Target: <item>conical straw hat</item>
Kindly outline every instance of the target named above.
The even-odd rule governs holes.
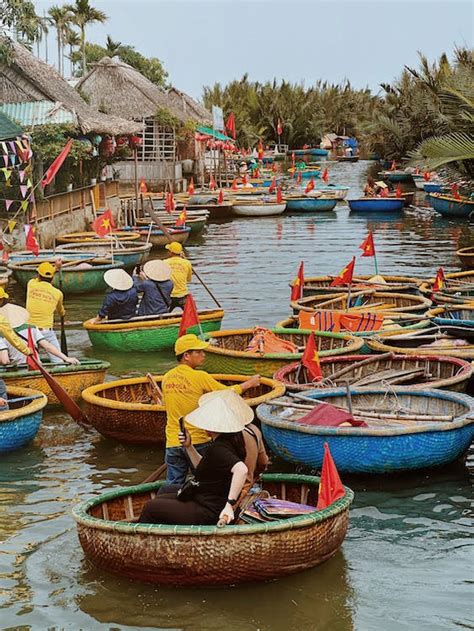
[[[104,280],[112,289],[121,290],[126,290],[130,289],[133,285],[133,280],[129,274],[122,269],[113,269],[107,270],[104,274]]]
[[[205,394],[199,399],[199,407],[185,417],[186,422],[198,428],[209,431],[220,433],[230,433],[242,431],[246,425],[252,422],[254,415],[252,408],[234,391],[229,389],[229,390],[218,391]]]
[[[9,303],[0,308],[0,314],[7,319],[9,323],[12,328],[16,328],[22,326],[27,323],[29,318],[29,314],[27,310],[20,306]]]
[[[147,261],[143,267],[143,270],[147,277],[152,280],[158,282],[169,280],[171,277],[171,269],[169,265],[164,261],[158,259],[154,260]]]

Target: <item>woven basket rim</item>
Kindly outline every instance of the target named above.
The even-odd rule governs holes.
[[[34,389],[7,385],[7,394],[17,397],[24,397],[35,396],[36,398],[26,405],[22,407],[4,411],[0,411],[0,424],[5,423],[28,416],[44,408],[48,402],[47,396],[39,390]]]
[[[215,346],[211,345],[206,349],[206,353],[210,353],[238,358],[265,360],[282,359],[286,359],[291,360],[302,357],[303,353],[269,353],[263,354],[225,349]],[[319,351],[320,357],[337,355],[339,353],[351,353],[360,349],[364,344],[364,340],[348,334],[319,331],[314,331],[315,337],[327,337],[340,340],[349,341],[348,345],[340,348],[324,351]],[[215,339],[220,337],[236,335],[252,334],[255,329],[233,329],[209,332],[207,335],[209,340]],[[312,331],[301,329],[287,329],[276,327],[270,329],[273,333],[292,334],[296,335],[301,334],[308,336]]]
[[[182,315],[180,312],[176,317],[160,318],[153,320],[126,322],[113,324],[99,323],[94,322],[94,318],[83,322],[83,329],[94,331],[95,333],[104,332],[116,332],[126,330],[143,330],[159,328],[174,327],[180,324]],[[224,309],[212,309],[198,310],[199,322],[206,322],[222,320],[225,314]]]
[[[412,349],[385,344],[381,341],[377,339],[367,339],[366,342],[370,349],[379,352],[393,352],[399,354],[422,355],[427,355],[432,353],[433,349],[427,348],[423,349],[418,348]],[[458,358],[462,358],[467,360],[474,359],[474,345],[460,347],[455,351],[452,349],[446,350],[442,350],[442,348],[437,349],[437,355],[443,355]]]
[[[124,254],[131,254],[139,252],[149,252],[152,248],[152,244],[140,243],[140,245],[132,241],[123,241],[119,248],[114,248],[114,256],[118,256],[115,252],[121,252]],[[82,252],[81,248],[84,248],[84,253],[87,253],[87,247],[89,247],[96,242],[93,241],[83,242],[66,243],[58,245],[56,251],[71,253],[71,252],[78,253]],[[97,245],[101,247],[110,245],[110,243],[98,243]],[[95,254],[94,252],[90,252],[91,254]]]
[[[157,404],[118,401],[101,397],[96,394],[109,388],[131,385],[148,382],[146,377],[136,377],[134,378],[122,379],[103,383],[88,387],[82,393],[83,400],[92,405],[105,408],[119,410],[150,412],[165,412],[165,406],[161,406]],[[264,395],[245,400],[249,405],[254,406],[276,397],[282,396],[286,389],[282,383],[274,379],[266,377],[261,377],[261,382],[265,385],[272,387],[272,390]],[[214,373],[209,373],[216,381],[223,380],[235,381],[237,383],[246,381],[249,377],[245,375]],[[164,374],[153,375],[153,378],[160,384]]]
[[[438,199],[442,199],[458,205],[471,205],[471,203],[474,207],[474,201],[467,199],[467,197],[464,201],[463,199],[459,200],[449,194],[435,193],[435,194]]]
[[[84,273],[101,272],[110,269],[115,269],[123,267],[123,261],[117,260],[113,263],[111,262],[106,264],[96,265],[94,267],[86,269],[76,269],[66,268],[62,270],[63,275]],[[15,272],[30,272],[35,275],[37,274],[36,268],[30,267],[34,264],[32,260],[28,260],[24,261],[19,261],[8,264],[8,267]]]
[[[349,334],[357,338],[362,337],[370,337],[391,329],[382,329],[375,331],[368,331],[352,332]],[[291,329],[291,322],[298,322],[298,316],[291,316],[276,323],[276,328],[289,328],[288,324]],[[430,321],[428,318],[424,320],[420,320],[415,324],[405,328],[408,328],[417,330],[429,327]],[[391,319],[395,319],[404,316],[409,320],[411,316],[407,313],[397,313],[391,314],[388,312],[383,312],[384,316]],[[319,309],[316,311],[326,313],[335,313],[340,312],[345,314],[345,311],[328,309]],[[307,332],[311,332],[314,330],[308,329],[299,329],[300,331]],[[365,313],[371,313],[368,309]],[[395,330],[400,332],[400,328]]]
[[[460,255],[474,256],[474,246],[467,246],[467,247],[459,249],[456,251],[456,255],[462,254]]]
[[[93,517],[86,512],[93,507],[106,501],[129,495],[157,489],[165,483],[165,480],[156,482],[128,487],[122,487],[80,503],[72,509],[72,515],[77,524],[94,529],[125,534],[172,536],[228,536],[258,534],[268,534],[308,527],[324,521],[348,510],[354,499],[354,492],[348,487],[344,485],[345,495],[326,508],[309,514],[261,524],[252,524],[230,525],[221,528],[209,525],[191,525],[143,524],[120,521],[116,522]],[[276,474],[263,474],[263,479],[272,482],[297,482],[314,486],[319,486],[320,478],[316,476],[293,474]]]
[[[110,362],[103,360],[95,360],[96,362],[94,366],[69,364],[64,366],[62,365],[56,366],[52,364],[45,366],[51,374],[60,376],[80,374],[101,372],[106,371],[110,368]],[[17,378],[25,378],[42,376],[42,373],[38,370],[30,370],[26,367],[18,370],[13,370],[3,371],[0,367],[0,378],[7,379],[14,377]]]
[[[445,422],[438,421],[434,422],[424,421],[413,422],[413,427],[400,426],[385,429],[381,428],[345,427],[330,427],[300,424],[291,421],[275,418],[271,411],[272,403],[263,403],[257,408],[256,413],[262,424],[304,434],[311,434],[319,436],[345,436],[354,437],[381,436],[395,436],[420,433],[456,430],[474,423],[474,398],[462,393],[458,393],[430,388],[416,390],[408,387],[395,386],[390,389],[397,394],[407,394],[415,396],[430,396],[441,399],[449,400],[464,404],[468,411],[458,416],[457,420]],[[306,397],[312,393],[319,394],[319,398],[346,395],[345,389],[337,388],[322,390],[314,390],[305,391]],[[377,393],[386,394],[385,389],[367,387],[365,388],[351,388],[351,394],[372,394]]]
[[[386,292],[376,289],[370,292],[371,296],[390,299],[398,298],[402,298],[406,300],[411,301],[411,305],[407,307],[393,307],[385,311],[390,312],[399,312],[404,313],[402,309],[406,310],[424,306],[428,308],[432,305],[432,301],[424,296],[419,296],[412,294],[406,294],[395,292]],[[330,294],[319,294],[316,296],[306,296],[295,301],[290,301],[291,308],[297,310],[307,310],[310,308],[307,305],[316,297],[322,301],[323,303],[325,298],[328,301],[332,299],[337,300],[338,294],[328,293]],[[359,291],[354,290],[353,296],[354,298],[358,293],[364,293],[363,289]],[[346,298],[348,294],[341,294],[341,298]],[[316,305],[310,309],[313,310],[317,310],[317,305]],[[368,311],[371,305],[367,305]]]

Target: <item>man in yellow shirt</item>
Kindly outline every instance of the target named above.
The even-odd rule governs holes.
[[[54,313],[64,317],[65,313],[63,302],[63,293],[52,285],[53,278],[57,270],[55,266],[48,262],[42,262],[37,269],[38,276],[28,282],[27,289],[26,308],[30,315],[28,323],[37,327],[46,341],[52,344],[60,351],[60,346],[53,327],[54,323]],[[58,357],[48,353],[49,360],[54,363],[61,363],[62,360]]]
[[[184,484],[190,464],[180,443],[179,436],[180,429],[179,422],[184,417],[198,407],[199,397],[208,392],[224,389],[228,388],[217,381],[204,370],[195,370],[205,362],[205,349],[210,345],[191,333],[178,338],[175,344],[175,353],[179,364],[165,374],[162,381],[163,400],[167,415],[165,461],[167,468],[167,484]],[[191,437],[193,445],[199,453],[203,453],[207,447],[210,440],[209,435],[204,431],[193,426],[184,424]],[[239,394],[260,384],[260,375],[254,375],[242,384],[230,387]]]
[[[179,307],[184,308],[186,298],[189,292],[187,284],[192,278],[192,264],[184,257],[183,248],[181,244],[177,242],[171,242],[164,247],[172,254],[165,262],[171,267],[171,279],[174,285],[171,294],[171,303],[170,310]]]

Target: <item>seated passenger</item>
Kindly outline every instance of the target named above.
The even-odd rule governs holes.
[[[104,275],[104,280],[111,290],[106,293],[102,306],[99,311],[96,321],[100,321],[106,318],[110,320],[120,319],[127,320],[135,316],[138,300],[138,294],[133,282],[132,277],[122,269],[112,269],[106,271]]]
[[[230,390],[218,392],[185,417],[186,423],[204,430],[210,435],[212,442],[202,457],[192,445],[190,434],[186,429],[180,433],[180,441],[195,470],[195,477],[192,485],[188,480],[181,488],[177,485],[170,485],[154,499],[147,502],[142,511],[139,521],[143,523],[186,524],[215,524],[221,520],[226,524],[234,520],[233,506],[237,503],[245,482],[248,470],[245,464],[246,452],[242,431],[253,419],[253,411],[238,394]]]
[[[134,279],[134,286],[137,291],[143,293],[138,310],[138,316],[145,316],[170,312],[171,302],[171,293],[173,289],[173,284],[171,280],[171,268],[165,261],[159,260],[151,260],[146,262],[142,269]]]

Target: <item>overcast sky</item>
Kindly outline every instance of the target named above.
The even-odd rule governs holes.
[[[357,87],[369,86],[376,93],[380,82],[391,82],[401,71],[404,65],[417,65],[417,51],[421,51],[432,60],[445,51],[450,57],[454,46],[473,46],[473,3],[469,1],[445,0],[375,0],[371,1],[269,0],[215,0],[211,2],[199,0],[91,0],[92,5],[104,11],[108,17],[106,24],[89,27],[87,34],[89,41],[102,44],[109,33],[113,39],[133,46],[144,55],[157,57],[163,62],[172,83],[178,88],[200,99],[203,86],[239,78],[247,71],[251,80],[285,79],[309,85],[319,78],[335,83],[347,78]],[[37,0],[35,4],[39,13],[62,1]],[[51,33],[49,47],[54,60],[55,44]]]

